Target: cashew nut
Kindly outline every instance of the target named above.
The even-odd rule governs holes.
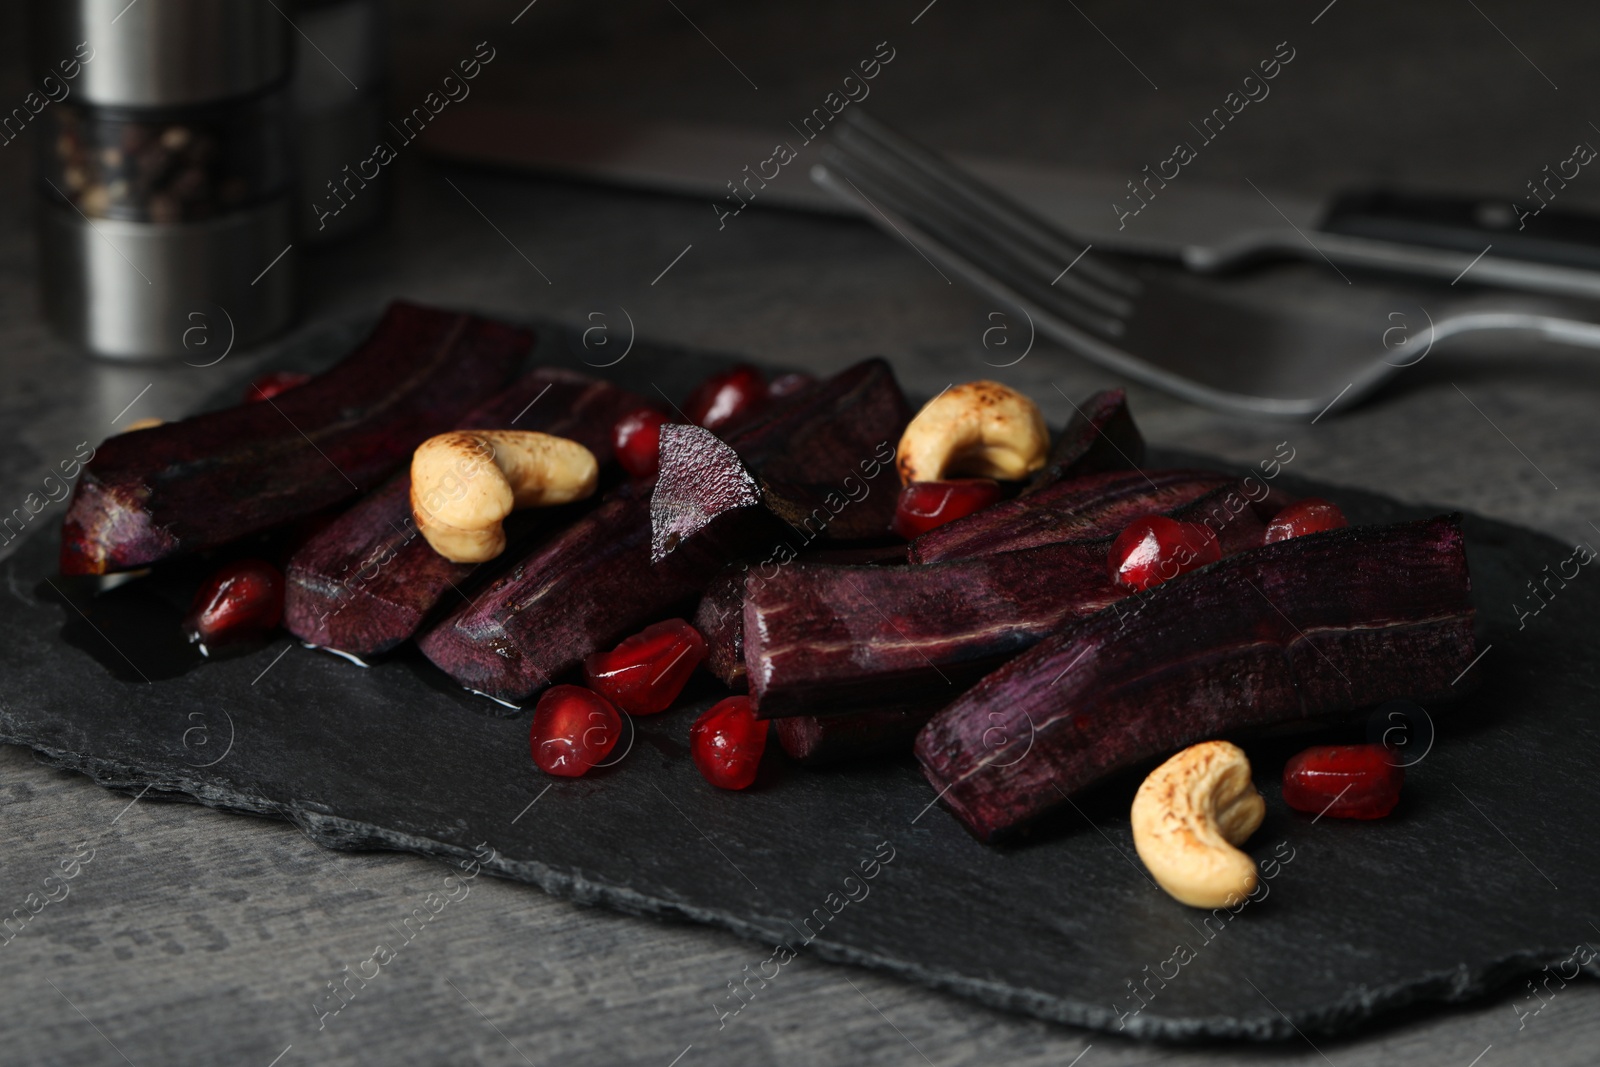
[[[595,456],[581,443],[533,431],[452,431],[429,439],[415,450],[411,467],[411,509],[417,526],[434,550],[453,562],[474,563],[493,559],[506,549],[503,520],[516,508],[562,504],[587,497],[595,491],[599,470]]]
[[[1049,434],[1040,410],[1027,396],[994,381],[974,381],[951,387],[924,406],[909,423],[901,439],[898,452],[898,471],[903,484],[964,476],[1016,480],[1044,466],[1049,448]]]
[[[1254,861],[1238,847],[1261,825],[1266,804],[1253,787],[1248,759],[1242,750],[1229,742],[1211,741],[1186,748],[1153,771],[1139,788],[1131,809],[1132,831],[1138,854],[1161,887],[1182,903],[1201,908],[1232,906],[1254,890],[1258,877]]]

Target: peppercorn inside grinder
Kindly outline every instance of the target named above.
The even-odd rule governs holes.
[[[270,336],[288,326],[294,311],[293,219],[288,198],[293,178],[289,133],[290,23],[266,0],[34,0],[32,52],[36,73],[56,72],[61,59],[77,59],[80,68],[67,93],[38,114],[39,176],[36,211],[44,314],[59,334],[97,356],[128,360],[172,358],[211,362],[220,354]]]

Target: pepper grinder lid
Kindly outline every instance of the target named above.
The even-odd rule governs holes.
[[[249,95],[284,81],[289,74],[291,22],[268,0],[37,0],[33,6],[34,60],[41,74],[52,73],[55,62],[72,56],[84,41],[93,49],[93,61],[84,64],[73,94],[84,104],[118,107],[173,107],[205,103]]]

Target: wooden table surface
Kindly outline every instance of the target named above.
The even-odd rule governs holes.
[[[65,896],[0,945],[0,1064],[683,1064],[1338,1064],[1591,1064],[1600,1038],[1600,987],[1578,981],[1532,1015],[1518,1014],[1525,988],[1461,1007],[1420,1009],[1355,1037],[1257,1046],[1154,1047],[1010,1016],[873,973],[801,959],[722,1029],[711,1001],[766,950],[727,934],[587,909],[485,878],[320,1031],[313,1000],[445,874],[416,856],[325,852],[291,825],[119,795],[0,747],[0,912],[21,906],[65,856],[93,854]],[[409,101],[482,39],[500,50],[478,90],[495,100],[621,106],[659,117],[781,124],[806,110],[881,39],[896,43],[895,81],[880,82],[882,113],[949,147],[1128,170],[1131,176],[1285,38],[1299,50],[1294,70],[1203,162],[1205,181],[1318,192],[1373,177],[1512,197],[1580,140],[1600,137],[1588,124],[1594,16],[1573,3],[1523,10],[1507,4],[1307,4],[1025,5],[1001,13],[953,0],[859,12],[841,2],[757,11],[729,2],[580,8],[547,0],[510,24],[523,2],[396,3],[392,96]],[[993,307],[942,280],[918,257],[862,224],[751,210],[720,231],[706,203],[439,166],[413,153],[398,161],[395,210],[385,228],[305,261],[305,329],[403,297],[515,316],[551,315],[579,323],[626,308],[641,333],[826,372],[870,353],[889,356],[910,390],[933,393],[952,380],[994,375],[981,340]],[[1296,473],[1516,521],[1572,542],[1600,536],[1600,367],[1592,354],[1504,349],[1430,356],[1370,406],[1311,426],[1279,426],[1217,415],[1135,387],[1129,393],[1151,441],[1253,463],[1289,440]],[[35,314],[29,144],[0,146],[0,511],[10,512],[73,447],[136,417],[174,417],[271,357],[270,350],[237,353],[211,369],[92,364],[52,339]],[[1065,400],[1116,380],[1042,342],[1005,376],[1063,421]],[[25,93],[17,6],[0,10],[0,111]],[[1577,928],[1600,915],[1591,886],[1529,896],[1526,906],[1569,911]],[[1600,204],[1600,177],[1582,176],[1565,195],[1571,205]]]

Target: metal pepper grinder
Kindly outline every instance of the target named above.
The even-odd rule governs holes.
[[[288,102],[292,26],[269,0],[34,0],[32,55],[36,77],[63,85],[35,120],[41,124],[37,218],[44,310],[55,330],[95,355],[114,359],[203,358],[262,339],[288,326],[294,310],[294,223],[288,196],[293,182]],[[77,62],[75,77],[63,81],[65,59]],[[195,349],[196,328],[204,330],[204,348]]]

